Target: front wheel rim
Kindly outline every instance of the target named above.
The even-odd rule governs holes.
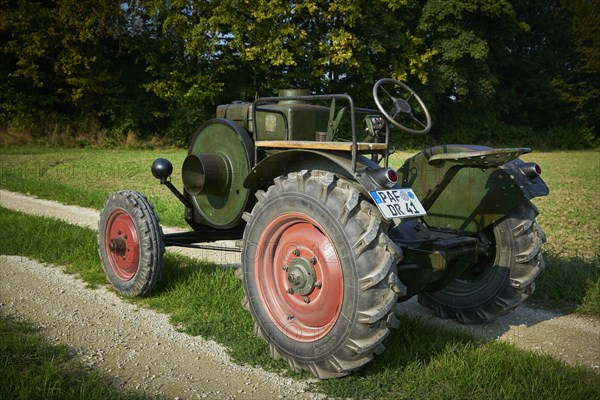
[[[265,228],[259,240],[256,257],[256,283],[261,302],[271,323],[281,332],[291,339],[301,342],[310,342],[320,339],[329,333],[334,326],[341,312],[344,291],[342,269],[337,252],[330,238],[317,222],[303,214],[297,213],[287,213],[277,217]]]
[[[122,209],[113,211],[107,221],[105,237],[105,250],[111,267],[116,276],[123,281],[130,281],[135,275],[139,266],[139,242],[137,230],[134,222],[130,215]]]

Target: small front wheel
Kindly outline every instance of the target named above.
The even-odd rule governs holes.
[[[115,289],[121,294],[128,297],[144,296],[153,289],[160,276],[163,265],[164,247],[159,219],[152,205],[145,196],[138,192],[128,190],[112,194],[106,202],[101,212],[98,233],[99,252],[105,274]]]

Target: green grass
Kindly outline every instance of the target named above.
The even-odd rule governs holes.
[[[158,151],[89,149],[9,148],[1,148],[0,153],[0,188],[31,194],[42,198],[87,207],[101,209],[109,193],[124,189],[133,189],[142,192],[152,201],[164,224],[170,226],[186,226],[183,216],[183,207],[170,192],[153,177],[150,171],[151,162],[156,158],[163,157],[170,159],[175,166],[181,166],[186,155],[185,151],[172,149]],[[175,185],[181,188],[181,179],[180,168],[176,167],[172,177]]]
[[[547,270],[538,278],[536,291],[530,299],[542,306],[581,313],[600,317],[600,271],[599,267],[600,251],[600,218],[597,214],[600,204],[598,193],[600,185],[600,151],[536,152],[522,156],[525,161],[537,161],[543,168],[543,177],[550,188],[550,196],[534,199],[534,203],[540,210],[538,221],[547,234],[548,240],[543,250],[547,260]],[[171,160],[174,166],[173,183],[181,189],[180,167],[186,154],[185,150],[174,149],[164,150],[122,150],[31,148],[8,147],[0,149],[0,187],[66,203],[100,209],[110,192],[125,189],[138,190],[146,195],[155,206],[163,224],[169,226],[186,227],[182,216],[183,207],[174,196],[150,174],[150,163],[157,157],[165,157]],[[416,151],[401,151],[391,157],[391,166],[397,167]]]
[[[569,311],[574,310],[579,313],[600,318],[600,217],[598,213],[600,206],[600,150],[592,151],[548,152],[527,154],[523,158],[527,161],[537,161],[542,167],[543,171],[542,175],[550,189],[550,196],[534,199],[534,204],[541,210],[537,220],[546,233],[548,241],[543,248],[547,267],[537,280],[537,288],[531,298],[532,301],[544,306]]]
[[[509,344],[498,342],[484,342],[443,329],[433,328],[419,319],[401,317],[401,329],[392,333],[385,343],[386,349],[382,355],[364,369],[346,379],[319,382],[319,389],[328,394],[343,398],[420,399],[582,399],[597,398],[600,394],[600,379],[585,369],[568,367],[549,356],[543,356],[520,350]]]
[[[150,297],[131,300],[142,303],[170,315],[172,323],[181,327],[184,332],[217,340],[232,349],[232,357],[237,361],[249,363],[257,362],[281,370],[286,369],[286,364],[270,360],[268,348],[265,343],[254,338],[252,332],[253,324],[250,315],[241,308],[242,290],[240,282],[234,278],[233,269],[223,269],[214,264],[195,261],[185,257],[167,253],[163,274],[159,285]],[[0,254],[25,256],[48,263],[65,266],[65,272],[77,274],[91,287],[107,283],[98,254],[96,232],[90,229],[70,225],[60,220],[28,215],[8,210],[0,207],[0,220],[3,224],[0,234]]]
[[[142,399],[146,396],[131,392],[126,394],[116,389],[106,378],[97,372],[86,368],[80,363],[71,357],[68,350],[65,346],[57,346],[48,344],[30,324],[4,317],[0,319],[0,399],[80,399],[84,400],[127,399]]]
[[[550,357],[519,350],[508,344],[481,341],[464,334],[431,326],[417,318],[401,317],[401,329],[392,332],[385,342],[386,350],[363,370],[343,379],[320,381],[314,384],[314,389],[336,398],[387,398],[410,399],[450,398],[530,399],[551,398],[589,399],[600,397],[600,378],[589,370],[567,366]],[[270,359],[267,345],[253,336],[251,316],[239,306],[242,295],[241,283],[234,277],[233,270],[168,254],[163,277],[152,296],[133,301],[156,309],[169,315],[173,324],[183,331],[193,335],[202,335],[225,345],[234,360],[304,378],[309,375],[290,373],[283,362]],[[61,221],[27,215],[0,208],[0,220],[6,221],[0,231],[0,248],[3,254],[14,254],[41,259],[49,263],[66,265],[68,271],[79,273],[89,284],[97,284],[102,277],[100,262],[95,247],[95,231],[74,227]],[[65,246],[66,241],[77,241],[77,246]]]
[[[91,287],[107,282],[99,263],[96,237],[96,233],[89,229],[71,225],[58,220],[24,215],[0,208],[0,221],[2,221],[2,229],[0,229],[0,254],[9,255],[23,255],[43,262],[65,265],[65,272],[79,274]]]

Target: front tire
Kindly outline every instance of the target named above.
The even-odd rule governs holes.
[[[242,280],[245,294],[242,305],[251,312],[255,322],[255,334],[269,343],[272,357],[286,359],[293,370],[308,370],[321,379],[343,376],[362,367],[384,349],[382,342],[389,333],[389,328],[398,324],[395,314],[397,298],[403,287],[398,279],[395,266],[402,256],[401,251],[389,238],[378,210],[361,195],[350,183],[329,173],[318,171],[303,171],[277,178],[267,192],[257,191],[258,201],[251,214],[244,214],[248,223],[244,232],[243,263],[239,276]]]
[[[147,295],[154,287],[160,277],[163,265],[164,246],[159,219],[152,205],[145,196],[138,192],[126,190],[112,194],[106,202],[100,216],[98,235],[99,253],[106,276],[117,292],[128,297],[135,297]]]
[[[459,322],[467,324],[472,323],[490,322],[520,305],[535,289],[535,279],[545,266],[541,248],[546,239],[544,232],[535,221],[538,211],[531,203],[525,203],[515,209],[506,217],[481,234],[482,244],[488,247],[488,255],[480,258],[478,263],[464,272],[454,281],[438,292],[422,293],[418,296],[419,303],[434,310],[440,318],[456,318]]]

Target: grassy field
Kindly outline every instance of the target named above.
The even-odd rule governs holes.
[[[126,399],[145,399],[144,395],[135,393],[124,393],[116,389],[107,378],[94,371],[87,369],[72,357],[66,347],[49,345],[32,326],[23,322],[18,322],[8,318],[0,318],[0,399],[19,399],[23,400],[36,399],[79,399],[83,400]]]
[[[314,389],[336,398],[456,399],[461,398],[504,399],[533,399],[548,398],[591,399],[600,396],[600,378],[588,369],[567,366],[549,356],[543,356],[520,350],[505,343],[480,341],[464,334],[431,326],[417,318],[401,317],[401,329],[392,332],[385,342],[386,351],[360,372],[342,379],[316,382]],[[172,323],[187,333],[214,339],[228,348],[228,352],[236,362],[256,365],[301,379],[308,378],[308,374],[296,374],[289,372],[285,363],[271,359],[266,344],[253,336],[251,316],[241,308],[242,289],[232,270],[167,253],[164,275],[152,296],[132,301],[154,308],[169,315]],[[69,225],[61,221],[18,213],[0,208],[0,220],[4,223],[0,234],[0,251],[4,254],[16,254],[38,259],[48,263],[64,265],[68,273],[76,273],[93,287],[105,281],[96,252],[96,234],[92,230]],[[0,375],[3,367],[0,362]]]
[[[600,204],[598,193],[600,186],[600,151],[570,151],[566,152],[538,152],[522,156],[527,161],[537,161],[543,168],[543,176],[551,190],[550,196],[535,199],[534,203],[540,210],[538,221],[548,236],[548,241],[544,248],[544,253],[547,260],[547,268],[537,281],[537,289],[531,300],[544,306],[567,311],[575,311],[600,317],[600,244],[600,218],[597,214]],[[0,152],[0,187],[62,202],[100,209],[109,193],[123,189],[134,189],[146,194],[155,206],[163,224],[169,226],[186,226],[182,217],[183,208],[176,198],[150,174],[151,161],[158,157],[170,158],[174,166],[173,183],[181,188],[180,167],[186,154],[184,150],[177,149],[161,150],[120,150],[33,148],[2,148]],[[415,152],[397,152],[391,159],[391,165],[398,168],[405,159]]]

